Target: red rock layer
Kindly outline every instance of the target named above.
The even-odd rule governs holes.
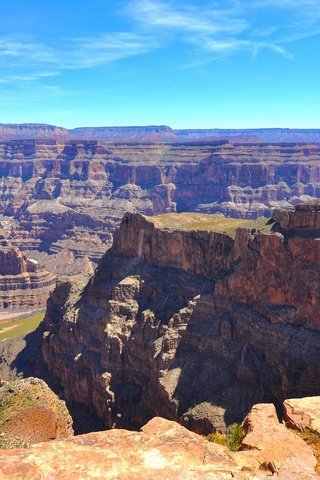
[[[5,312],[11,311],[16,312],[22,311],[22,312],[35,310],[46,307],[46,302],[48,297],[55,287],[56,283],[56,277],[39,266],[37,262],[28,258],[16,248],[10,245],[6,241],[2,241],[0,245],[0,311]]]
[[[266,480],[272,477],[281,480],[318,480],[315,470],[316,460],[310,448],[299,438],[279,423],[273,405],[263,404],[254,407],[244,422],[245,434],[243,445],[250,448],[233,454],[224,446],[215,444],[173,422],[155,417],[138,432],[117,429],[106,432],[93,433],[62,440],[43,443],[24,450],[0,451],[0,475],[8,480],[50,478],[57,480],[94,478],[98,480],[169,480],[219,480],[223,479],[246,480]]]

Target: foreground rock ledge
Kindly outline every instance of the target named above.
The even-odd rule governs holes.
[[[232,454],[226,447],[208,442],[205,438],[189,431],[177,423],[157,417],[153,419],[143,427],[141,432],[122,430],[113,430],[85,435],[33,445],[30,449],[0,451],[0,478],[11,480],[33,480],[44,479],[57,480],[68,479],[85,480],[89,479],[120,480],[208,480],[228,479],[247,480],[274,478],[285,480],[306,480],[319,479],[314,470],[316,461],[310,449],[297,437],[278,422],[273,405],[257,405],[247,420],[248,436],[251,450]],[[268,436],[262,441],[258,431],[262,426],[262,434],[269,434],[274,429],[276,438]],[[268,466],[274,464],[273,457],[277,460],[276,467],[278,471],[272,472]],[[279,446],[279,441],[285,442],[279,453],[271,449]]]
[[[30,378],[6,382],[0,388],[0,448],[6,448],[10,449],[14,448],[21,447],[54,439],[60,439],[73,436],[72,419],[68,411],[64,401],[60,400],[57,396],[42,379]]]

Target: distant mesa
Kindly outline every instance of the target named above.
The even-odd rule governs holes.
[[[98,127],[81,127],[70,129],[52,125],[33,123],[27,123],[23,124],[0,124],[0,140],[41,139],[53,139],[57,140],[76,139],[81,139],[101,141],[130,142],[183,142],[212,141],[225,139],[235,143],[299,143],[303,142],[320,143],[320,129],[298,129],[280,128],[224,129],[215,128],[209,129],[174,129],[165,125],[135,126],[124,126],[114,127],[110,126]]]

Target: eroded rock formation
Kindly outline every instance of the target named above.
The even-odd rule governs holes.
[[[55,255],[61,252],[71,251],[76,258],[82,258],[86,255],[94,262],[98,261],[112,241],[112,235],[122,216],[128,211],[151,215],[168,212],[196,211],[210,213],[218,212],[237,217],[254,217],[270,214],[273,208],[285,206],[320,197],[320,148],[318,144],[232,144],[225,141],[193,143],[113,143],[95,140],[22,140],[0,141],[0,214],[5,215],[12,228],[7,233],[11,241],[23,250],[35,250]]]
[[[56,284],[56,277],[38,265],[37,261],[28,258],[18,249],[10,244],[5,240],[0,240],[0,312],[24,312],[37,310],[46,306],[46,302],[49,295],[54,289]]]
[[[277,232],[279,224],[263,226],[261,230],[244,228],[237,229],[235,236],[217,231],[208,231],[208,218],[203,222],[200,215],[197,229],[189,232],[186,227],[176,231],[171,226],[175,215],[147,218],[137,214],[126,214],[115,236],[113,246],[102,259],[93,277],[84,289],[70,282],[57,288],[48,303],[43,352],[49,369],[63,387],[67,398],[90,406],[108,425],[142,425],[156,414],[177,421],[197,432],[208,433],[214,429],[223,430],[231,423],[241,420],[255,402],[268,401],[281,402],[284,398],[319,394],[320,290],[320,249],[316,230],[309,229],[305,239],[302,230],[294,234]]]

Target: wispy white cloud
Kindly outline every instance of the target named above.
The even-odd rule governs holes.
[[[129,8],[130,14],[138,21],[149,27],[158,28],[163,28],[203,34],[236,34],[242,32],[247,29],[248,25],[246,19],[240,18],[237,14],[237,8],[227,9],[229,8],[213,8],[207,9],[199,7],[195,5],[184,5],[177,7],[167,2],[151,0],[135,0]]]
[[[11,38],[0,38],[0,84],[9,83],[30,82],[59,75],[64,71],[69,70],[89,69],[145,53],[155,47],[155,40],[146,36],[128,32],[120,32],[112,34],[102,34],[96,37],[68,38],[64,39],[64,48],[49,47],[41,43],[30,41],[30,39],[21,40],[15,40]]]
[[[211,53],[216,57],[240,51],[247,51],[255,56],[261,51],[267,49],[272,51],[289,59],[293,58],[288,45],[292,42],[310,36],[319,34],[320,26],[320,15],[319,0],[281,0],[253,0],[249,2],[245,0],[227,0],[223,2],[214,2],[210,1],[199,3],[195,2],[179,3],[172,0],[136,0],[131,2],[128,11],[143,31],[148,32],[152,31],[166,39],[166,35],[175,35],[178,40],[187,44],[192,45],[200,51]],[[274,23],[268,23],[270,19],[266,21],[266,9]]]
[[[244,1],[231,0],[217,3],[208,2],[200,6],[195,3],[177,5],[169,0],[135,0],[130,6],[128,11],[145,33],[152,31],[162,35],[166,39],[165,34],[175,35],[178,41],[191,45],[201,51],[213,54],[213,58],[240,51],[247,51],[254,55],[264,49],[268,49],[286,57],[291,58],[290,52],[274,38],[270,38],[278,29],[278,25],[258,26],[252,21],[248,3]],[[261,8],[259,0],[257,0],[256,9]],[[261,41],[261,37],[265,37],[269,40]]]
[[[192,65],[197,64],[197,55],[203,62],[239,52],[246,52],[256,57],[264,50],[268,50],[289,59],[293,59],[290,49],[290,43],[315,35],[320,34],[320,15],[319,0],[252,0],[205,0],[200,4],[195,0],[131,0],[123,0],[126,6],[123,12],[131,23],[131,28],[126,31],[103,33],[93,36],[60,39],[55,45],[42,43],[35,38],[0,38],[0,83],[36,82],[56,76],[67,70],[91,69],[135,56],[145,54],[161,47],[168,48],[175,42],[185,47],[185,58],[180,62]]]
[[[81,68],[89,68],[110,63],[111,62],[146,53],[155,47],[155,40],[135,33],[122,32],[115,34],[104,34],[97,37],[80,38],[72,40],[68,51],[62,56],[63,62],[63,67],[68,69]]]

